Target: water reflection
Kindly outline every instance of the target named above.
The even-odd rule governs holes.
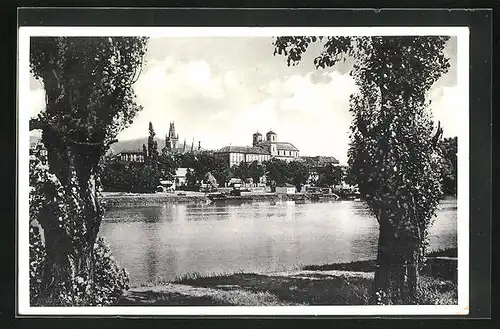
[[[278,270],[303,264],[318,264],[375,258],[378,235],[378,223],[363,203],[350,201],[296,204],[291,202],[261,203],[230,205],[184,204],[112,209],[106,213],[100,232],[109,242],[117,260],[130,272],[132,286],[144,281],[162,278],[168,280],[190,272],[212,273],[217,272]],[[456,246],[456,201],[447,201],[440,205],[437,218],[430,231],[430,244],[432,249]]]

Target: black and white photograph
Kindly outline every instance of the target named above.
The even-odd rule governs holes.
[[[469,31],[467,27],[21,27],[19,31],[19,156],[18,287],[19,314],[194,315],[448,315],[467,314],[469,309],[469,152]]]

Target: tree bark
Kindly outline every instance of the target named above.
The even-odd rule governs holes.
[[[419,246],[415,239],[411,239],[411,235],[398,231],[392,221],[387,218],[379,218],[380,225],[378,246],[377,267],[375,274],[372,298],[372,303],[391,304],[415,304],[418,284],[418,272],[420,267]]]
[[[74,298],[73,284],[75,277],[81,277],[84,287],[78,287],[84,290],[84,299],[93,292],[93,252],[101,220],[101,216],[98,205],[94,171],[97,166],[99,155],[91,152],[84,152],[81,148],[86,146],[70,146],[62,142],[49,132],[44,131],[43,140],[48,152],[48,162],[50,171],[57,176],[63,187],[67,198],[75,197],[81,211],[70,213],[69,224],[62,225],[57,215],[49,208],[40,213],[40,224],[43,230],[46,252],[46,259],[42,284],[40,304],[45,306],[66,304],[68,300],[62,298]],[[49,201],[56,196],[57,191],[48,190],[46,196]],[[65,203],[71,205],[71,201]]]

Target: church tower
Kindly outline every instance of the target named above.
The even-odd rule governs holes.
[[[175,127],[174,122],[171,122],[169,127],[169,131],[167,136],[166,137],[166,146],[168,150],[172,150],[173,149],[178,148],[178,142],[179,138],[178,134],[176,135],[175,131]]]
[[[267,143],[268,142],[270,146],[270,152],[272,156],[278,155],[277,154],[277,134],[271,130],[266,134]]]
[[[259,146],[259,145],[262,141],[262,134],[260,134],[257,130],[257,132],[253,134],[253,144],[251,144],[255,147]]]

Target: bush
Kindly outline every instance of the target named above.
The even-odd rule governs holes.
[[[102,306],[114,304],[129,287],[129,276],[125,269],[119,267],[112,255],[110,248],[103,237],[99,237],[94,246],[94,289],[91,293],[87,278],[77,276],[64,287],[61,299],[68,306]],[[32,305],[37,305],[39,303],[43,273],[43,264],[45,257],[45,252],[39,228],[35,226],[30,226],[30,300]]]
[[[31,159],[30,164],[30,229],[29,234],[30,256],[30,301],[31,305],[96,306],[111,305],[120,297],[124,290],[128,289],[128,275],[125,270],[121,269],[113,258],[109,247],[103,238],[98,238],[94,245],[93,265],[93,281],[89,277],[75,276],[67,282],[63,282],[52,288],[51,292],[58,295],[57,300],[46,300],[42,290],[43,286],[44,270],[46,256],[43,235],[43,229],[36,224],[44,221],[43,213],[48,212],[59,220],[59,227],[67,232],[75,232],[70,235],[72,243],[77,244],[83,235],[72,219],[81,211],[79,200],[74,194],[66,193],[57,177],[49,172],[49,168],[36,159]],[[47,197],[47,190],[52,191],[51,195],[57,195],[52,199]]]
[[[40,289],[42,281],[43,273],[43,262],[45,258],[45,252],[43,244],[41,238],[39,227],[30,225],[29,233],[29,237],[30,271],[30,303],[35,305],[40,296]]]
[[[95,291],[94,302],[96,306],[114,304],[121,296],[124,291],[129,289],[129,276],[126,270],[119,267],[117,263],[112,256],[110,248],[103,237],[99,237],[95,245],[94,254],[94,273]]]

